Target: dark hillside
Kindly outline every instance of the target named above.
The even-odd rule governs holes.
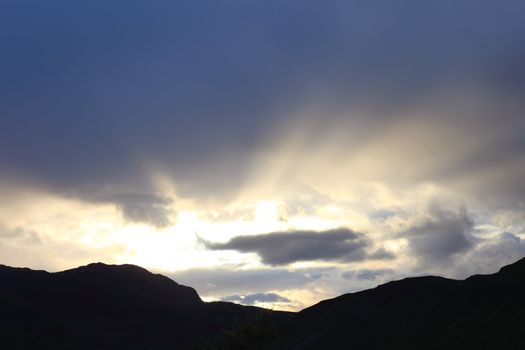
[[[505,267],[495,274],[473,276],[463,281],[434,277],[409,278],[384,284],[373,289],[345,295],[329,300],[323,301],[298,313],[288,325],[284,332],[285,336],[280,345],[280,349],[405,349],[409,348],[432,349],[469,349],[473,348],[486,349],[525,349],[525,337],[522,332],[525,327],[525,258],[513,264]]]
[[[223,332],[233,327],[237,321],[252,313],[261,313],[261,309],[228,303],[204,303],[193,288],[180,285],[165,276],[154,274],[134,265],[108,265],[97,263],[57,273],[52,273],[0,266],[0,349],[194,349],[202,338],[211,339],[219,338]],[[273,312],[271,317],[277,320],[288,317],[289,313]]]

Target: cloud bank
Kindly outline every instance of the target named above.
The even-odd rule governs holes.
[[[525,117],[525,45],[525,2],[513,0],[489,1],[347,0],[260,1],[208,0],[161,2],[8,0],[1,3],[0,20],[0,254],[8,263],[68,268],[95,260],[174,266],[177,259],[200,266],[208,259],[215,264],[212,268],[170,272],[176,279],[222,297],[277,293],[292,300],[288,292],[308,285],[314,295],[332,296],[343,289],[356,290],[390,277],[389,268],[397,275],[433,272],[456,277],[493,270],[524,253],[525,223]],[[289,270],[291,264],[304,263],[333,267],[332,273]],[[204,248],[194,238],[194,230],[207,239]],[[260,202],[277,203],[271,211]],[[437,208],[431,206],[436,199],[443,203]]]
[[[389,182],[442,181],[461,190],[496,193],[522,201],[524,190],[521,180],[525,169],[518,164],[525,148],[520,136],[525,126],[521,115],[524,75],[520,67],[525,55],[523,48],[525,26],[519,14],[525,10],[522,2],[509,0],[494,3],[474,1],[427,3],[412,1],[363,3],[358,1],[254,2],[217,1],[145,3],[93,2],[80,4],[62,0],[44,4],[39,1],[5,3],[0,19],[4,48],[0,63],[2,78],[0,100],[0,152],[1,180],[22,182],[89,201],[102,196],[120,206],[126,218],[167,225],[167,215],[156,200],[124,205],[119,198],[121,193],[148,193],[153,196],[159,191],[152,179],[159,172],[169,177],[182,197],[228,199],[238,194],[240,184],[249,182],[255,157],[263,153],[274,154],[267,141],[276,137],[283,147],[302,139],[298,161],[332,140],[339,146],[336,153],[349,155],[356,149],[370,155],[365,159],[340,159],[336,164],[349,163],[354,176]],[[297,164],[299,173],[305,173],[306,164]]]

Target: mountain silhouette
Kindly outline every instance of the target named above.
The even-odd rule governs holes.
[[[246,319],[257,320],[245,323],[242,327],[255,340],[274,332],[257,331],[257,326],[266,327],[268,320],[276,327],[277,340],[272,343],[263,340],[264,346],[243,343],[245,338],[234,339],[235,349],[274,349],[278,350],[333,349],[525,349],[525,258],[490,275],[475,275],[462,281],[430,276],[409,278],[384,284],[375,288],[323,301],[296,314],[262,309],[223,302],[204,303],[194,289],[181,285],[166,277],[132,265],[108,265],[97,263],[61,272],[53,273],[0,265],[0,349],[199,349],[204,339],[208,349],[233,349],[223,341],[225,335]]]
[[[251,314],[263,312],[270,313],[273,321],[278,323],[290,316],[290,313],[276,312],[224,302],[204,303],[193,288],[183,286],[164,276],[151,273],[144,269],[133,265],[109,265],[96,263],[57,273],[0,266],[0,349],[195,349],[203,339],[218,342],[223,333]]]
[[[525,258],[513,264],[504,267],[497,273],[490,275],[476,275],[460,281],[433,276],[409,278],[384,284],[372,289],[340,296],[330,300],[323,301],[296,314],[282,331],[284,337],[276,348],[281,349],[482,349],[525,349]]]

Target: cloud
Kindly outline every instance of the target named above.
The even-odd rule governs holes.
[[[42,239],[38,233],[32,230],[28,230],[20,227],[8,227],[7,225],[0,223],[0,241],[4,240],[13,243],[18,242],[25,246],[30,245],[37,245],[37,246],[42,244]]]
[[[454,263],[454,258],[469,251],[475,247],[476,239],[473,235],[474,224],[473,220],[464,208],[458,212],[442,208],[439,204],[433,203],[430,208],[429,218],[406,230],[402,235],[409,241],[409,248],[414,255],[418,260],[420,265],[427,268],[447,266]]]
[[[391,260],[396,258],[396,255],[392,252],[384,248],[379,248],[379,249],[371,253],[367,256],[368,259],[373,260]]]
[[[515,234],[510,232],[502,232],[494,238],[482,240],[476,248],[463,255],[457,262],[457,266],[449,273],[455,277],[460,278],[464,278],[474,274],[487,273],[495,273],[503,266],[513,263],[525,256],[525,242],[522,238]]]
[[[256,294],[251,294],[243,296],[239,295],[233,295],[225,297],[220,300],[224,301],[235,302],[247,305],[254,305],[258,303],[287,303],[291,302],[291,300],[274,293],[254,293]]]
[[[398,214],[397,212],[392,210],[386,209],[377,209],[379,210],[375,210],[368,215],[369,216],[371,220],[383,221],[389,218]]]
[[[264,269],[238,269],[233,267],[229,268],[197,268],[171,273],[164,273],[179,283],[193,287],[203,296],[225,296],[233,294],[247,295],[262,292],[276,291],[302,288],[311,283],[319,280],[333,269],[327,268],[319,268],[291,270],[278,268]]]
[[[428,162],[429,169],[446,169],[447,174],[481,174],[496,163],[507,176],[488,175],[479,182],[496,184],[508,194],[519,187],[524,168],[511,173],[511,159],[523,153],[524,145],[519,142],[523,126],[521,93],[524,79],[521,69],[525,28],[521,16],[525,6],[516,0],[482,4],[472,0],[421,5],[414,1],[366,3],[352,1],[323,3],[310,0],[301,5],[278,1],[226,3],[206,0],[202,3],[129,3],[125,9],[115,3],[90,2],[79,5],[62,0],[46,5],[36,0],[22,3],[12,2],[3,7],[0,23],[5,54],[0,57],[1,93],[0,166],[6,181],[18,180],[84,199],[107,185],[120,191],[154,192],[150,182],[152,172],[163,171],[173,180],[181,196],[196,198],[232,198],[250,174],[253,159],[277,132],[284,143],[292,138],[279,132],[297,124],[306,141],[301,153],[311,155],[310,147],[328,142],[337,134],[343,154],[360,149],[377,139],[387,141],[378,148],[397,152],[397,168],[387,164],[389,180],[415,173]],[[383,135],[398,119],[415,118],[423,123],[436,119],[451,121],[458,135],[438,133],[442,152],[423,152],[403,159],[395,146],[409,138],[409,149],[426,151],[428,143],[415,139],[416,132],[404,133],[389,140]],[[133,220],[166,221],[162,210],[132,205],[123,212]],[[471,129],[475,135],[478,129],[486,130],[488,142],[474,152],[461,152]],[[369,177],[384,160],[371,158],[362,163]],[[436,155],[466,155],[461,161],[433,160]],[[465,109],[456,106],[458,99],[477,108]],[[416,180],[437,179],[427,172]],[[500,137],[498,128],[506,128],[505,137]],[[352,163],[356,175],[362,171]],[[311,105],[320,107],[308,114]],[[434,130],[431,123],[422,130]],[[441,91],[452,91],[444,98]]]
[[[115,204],[121,211],[125,219],[134,222],[142,222],[150,224],[160,228],[165,227],[171,224],[170,215],[174,213],[169,209],[172,203],[172,199],[161,194],[148,192],[128,192],[112,193],[108,191],[84,195],[84,198],[97,202],[105,202]]]
[[[390,269],[362,269],[360,270],[343,272],[342,277],[349,280],[354,279],[371,281],[375,281],[377,279],[391,278],[395,274],[394,270]]]
[[[128,2],[125,7],[113,0],[76,2],[30,0],[3,4],[0,19],[2,50],[0,57],[0,203],[10,207],[13,198],[4,188],[14,187],[97,204],[113,204],[127,220],[162,227],[174,225],[175,210],[194,211],[202,222],[230,205],[243,207],[264,199],[282,201],[290,227],[313,229],[303,222],[324,221],[319,228],[352,226],[355,230],[281,232],[283,227],[267,229],[270,234],[249,237],[248,233],[225,243],[208,242],[209,249],[230,249],[257,254],[268,265],[284,265],[298,261],[363,262],[395,258],[378,240],[407,239],[406,259],[418,258],[420,270],[464,264],[480,265],[473,252],[502,261],[521,252],[522,242],[508,238],[487,242],[474,238],[474,224],[466,212],[446,210],[435,211],[406,230],[405,225],[433,193],[464,199],[489,217],[493,209],[522,214],[525,201],[524,129],[525,57],[525,2],[510,0],[492,2],[475,0],[422,2],[417,0],[339,1],[217,1]],[[307,285],[321,272],[292,272],[283,269],[235,272],[219,270],[216,274],[203,269],[181,274],[191,286],[200,282],[202,290],[227,290],[226,281],[239,289],[227,293],[245,295]],[[34,256],[24,245],[32,235],[12,232],[0,239],[12,262]],[[62,254],[68,244],[76,246],[57,265],[72,264],[88,240],[81,233],[54,247],[37,235],[48,248],[46,258]],[[253,213],[219,214],[216,221],[254,221]],[[98,251],[96,236],[82,259],[99,255],[118,260],[118,253]],[[49,237],[68,236],[72,226],[48,227]],[[165,179],[176,196],[157,183],[158,178]],[[76,216],[67,209],[52,217]],[[501,228],[519,238],[519,229]],[[78,232],[91,231],[82,221]],[[14,225],[25,220],[8,218]],[[366,236],[355,231],[375,233]]]
[[[321,232],[309,231],[276,232],[251,236],[238,236],[225,243],[204,242],[207,249],[214,250],[235,250],[241,252],[256,252],[265,264],[274,265],[283,265],[301,261],[315,261],[319,260],[334,261],[361,261],[368,258],[365,249],[370,244],[364,235],[345,228],[340,228]]]

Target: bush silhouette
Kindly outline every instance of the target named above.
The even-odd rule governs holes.
[[[268,349],[276,342],[278,334],[274,323],[271,318],[271,311],[267,310],[250,313],[247,317],[237,321],[236,327],[225,332],[223,339],[215,344],[207,340],[201,341],[200,350],[263,350]]]

